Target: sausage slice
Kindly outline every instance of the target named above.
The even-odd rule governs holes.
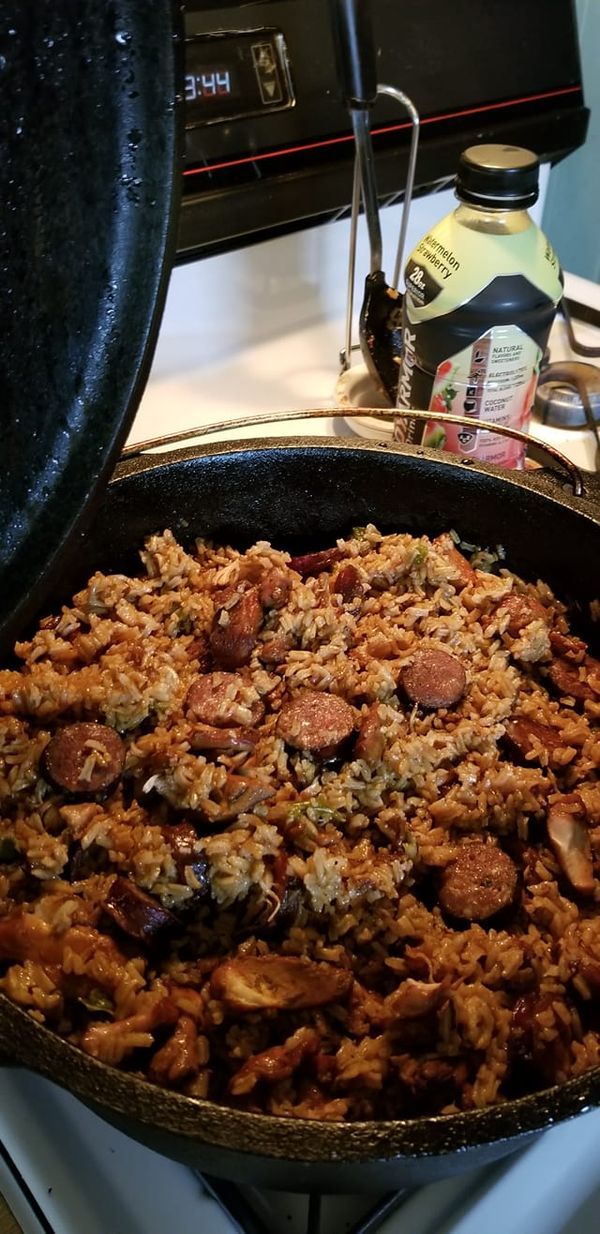
[[[228,727],[240,722],[239,715],[240,708],[244,708],[250,712],[248,723],[257,724],[264,716],[264,706],[258,698],[248,704],[244,701],[243,694],[247,688],[244,679],[238,674],[223,672],[215,672],[196,677],[191,685],[186,698],[186,708],[190,718],[210,727]]]
[[[416,651],[411,663],[402,670],[400,680],[405,693],[410,701],[427,709],[434,709],[450,707],[456,704],[462,696],[466,687],[466,673],[460,661],[449,653],[431,648]]]
[[[511,858],[501,849],[494,845],[479,842],[464,844],[457,856],[443,871],[439,891],[439,901],[443,910],[455,917],[470,921],[484,921],[510,905],[515,895],[517,884],[517,870]]]
[[[66,726],[57,731],[44,751],[43,762],[44,773],[57,789],[73,794],[92,794],[107,791],[117,782],[123,771],[125,752],[122,740],[114,730],[103,724],[82,722]]]
[[[289,566],[303,577],[316,576],[329,569],[341,559],[343,555],[341,550],[336,547],[308,554],[292,557]]]
[[[221,668],[231,670],[248,663],[263,620],[263,611],[257,587],[252,587],[246,591],[235,593],[216,611],[209,638],[212,654]]]
[[[274,566],[265,572],[259,584],[259,599],[262,606],[267,609],[280,609],[287,603],[292,585],[292,579],[288,570],[278,566]]]
[[[505,631],[512,637],[517,637],[533,620],[547,620],[547,613],[540,601],[528,594],[513,592],[504,598],[498,607],[498,611],[507,611],[509,615],[509,620]]]
[[[343,601],[347,602],[355,598],[362,593],[362,586],[359,572],[353,564],[346,564],[338,570],[331,584],[332,593],[341,595]]]
[[[137,940],[144,942],[152,939],[163,930],[177,924],[176,918],[155,899],[147,894],[128,878],[117,875],[102,906],[124,933]]]
[[[557,631],[550,632],[550,645],[552,650],[557,656],[577,664],[583,661],[587,652],[587,645],[584,641],[573,635],[565,635]]]
[[[451,580],[458,591],[465,587],[477,582],[477,575],[471,564],[457,549],[452,538],[447,532],[433,539],[433,545],[442,552],[447,559],[453,576]]]
[[[340,697],[324,692],[306,690],[298,694],[283,706],[278,718],[277,731],[286,743],[296,749],[313,753],[322,758],[331,757],[354,730],[356,721],[353,708]]]
[[[555,728],[537,722],[525,717],[517,717],[508,721],[506,725],[503,741],[511,756],[529,763],[540,763],[542,759],[541,752],[545,753],[546,761],[552,762],[552,757],[555,750],[567,744],[559,731]],[[575,757],[574,750],[571,759]]]
[[[579,702],[596,699],[600,690],[596,690],[589,681],[588,676],[589,663],[596,665],[598,661],[592,661],[591,657],[587,657],[583,665],[577,665],[565,659],[556,659],[551,664],[548,673],[549,680],[556,691],[561,695],[569,695]]]

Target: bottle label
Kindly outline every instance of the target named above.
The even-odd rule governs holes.
[[[527,431],[537,383],[542,352],[531,336],[513,324],[492,327],[464,349],[442,360],[437,367],[428,403],[429,409],[439,413],[461,415],[472,420],[473,429],[432,420],[426,424],[422,439],[424,445],[452,451],[506,467],[522,467],[524,451],[522,443],[476,427],[480,421]]]

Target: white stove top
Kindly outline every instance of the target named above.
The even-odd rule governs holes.
[[[174,274],[152,373],[131,436],[132,441],[258,411],[334,406],[338,351],[342,345],[348,226],[340,223],[179,269]],[[189,1170],[160,1157],[113,1130],[60,1089],[22,1070],[0,1070],[0,1187],[26,1234],[232,1234],[240,1229],[203,1190],[199,1179]],[[404,1200],[401,1208],[379,1228],[383,1234],[591,1234],[597,1230],[600,1201],[600,1110],[552,1130],[508,1163],[420,1190]],[[305,1197],[251,1195],[265,1232],[303,1234],[307,1227]],[[325,1201],[321,1234],[342,1234],[377,1197],[346,1197]],[[591,433],[533,427],[582,466],[592,467],[593,443]],[[418,220],[409,231],[408,246],[453,203],[447,193],[419,203]],[[353,433],[353,426],[328,418],[319,422],[299,421],[285,432],[318,434]],[[600,307],[600,289],[586,280],[567,278],[567,293],[575,300]],[[569,357],[563,327],[556,326],[552,340],[552,359]],[[383,213],[384,242],[391,243],[399,220],[396,210]],[[280,434],[280,425],[244,430],[244,436]],[[584,341],[600,341],[600,331],[577,327]],[[362,237],[357,269],[367,269]]]

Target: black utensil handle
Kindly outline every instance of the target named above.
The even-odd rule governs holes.
[[[330,10],[339,77],[342,87],[343,99],[349,109],[367,109],[374,103],[377,93],[377,69],[371,10],[371,0],[329,0]]]

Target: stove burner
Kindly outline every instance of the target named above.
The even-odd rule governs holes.
[[[534,412],[542,423],[556,427],[574,429],[589,426],[589,414],[586,410],[582,395],[582,389],[586,392],[590,411],[595,421],[600,423],[600,368],[594,365],[580,362],[560,362],[556,364],[549,363],[542,371],[535,398]]]
[[[215,1200],[240,1234],[273,1234],[273,1228],[267,1226],[262,1218],[243,1194],[241,1189],[233,1183],[205,1175],[197,1175],[207,1193]],[[397,1211],[413,1194],[413,1189],[387,1193],[359,1217],[358,1221],[346,1226],[345,1234],[376,1234],[387,1218]],[[307,1196],[306,1234],[326,1234],[323,1218],[323,1194],[314,1192]],[[337,1224],[335,1234],[342,1234]],[[356,1197],[358,1205],[361,1198]]]

